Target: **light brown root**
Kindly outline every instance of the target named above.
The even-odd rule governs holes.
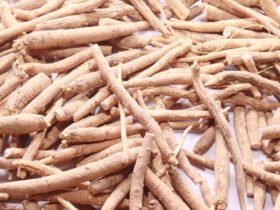
[[[264,207],[265,200],[266,186],[262,181],[258,180],[255,181],[254,194],[254,201],[255,209],[258,210],[263,209]],[[263,169],[261,161],[256,164],[256,168],[261,170]]]
[[[46,131],[42,131],[42,132],[37,133],[33,138],[31,142],[25,152],[22,158],[22,160],[26,160],[30,161],[34,159],[35,156],[39,149],[45,135]],[[22,179],[24,179],[25,178],[27,174],[26,171],[19,168],[17,172],[17,176]]]
[[[134,163],[139,152],[139,148],[134,148],[129,150],[129,159],[127,163],[121,162],[122,153],[118,153],[111,156],[100,161],[94,163],[90,163],[80,167],[65,171],[64,172],[45,177],[39,178],[36,179],[35,183],[33,179],[19,181],[15,181],[7,183],[0,183],[0,191],[12,195],[33,194],[44,193],[63,189],[80,184],[82,182],[96,179],[101,176],[105,176],[118,171],[125,168]],[[48,187],[44,187],[46,183],[49,183]],[[76,178],[79,173],[79,179]]]
[[[29,80],[20,88],[13,92],[10,96],[6,104],[5,109],[7,113],[7,114],[11,114],[18,113],[33,99],[42,92],[45,88],[51,84],[51,80],[48,76],[43,73],[42,73],[33,77]]]
[[[60,197],[57,197],[57,201],[68,210],[79,210],[77,208],[72,205],[74,204],[72,204],[68,201],[67,201]]]
[[[218,210],[223,210],[227,208],[228,202],[229,182],[229,162],[228,151],[227,146],[220,131],[218,127],[216,127],[216,146],[215,151],[216,155],[215,162],[215,166],[214,170],[215,176],[215,188],[216,194],[215,201],[215,205]]]
[[[0,133],[3,134],[25,134],[43,130],[47,127],[47,123],[42,115],[28,114],[17,114],[19,115],[5,116],[0,117]]]
[[[77,166],[81,166],[91,162],[95,162],[96,161],[101,160],[111,155],[122,151],[122,143],[118,143],[109,147],[108,148],[96,153],[89,156],[84,159],[77,164]],[[130,137],[132,138],[128,138],[129,149],[130,148],[137,147],[141,146],[142,142],[143,139],[138,137]]]
[[[236,135],[237,140],[242,157],[243,161],[247,164],[252,165],[252,152],[251,152],[249,136],[246,127],[247,127],[246,118],[246,112],[245,108],[241,107],[236,107],[234,110],[234,124]],[[245,178],[246,184],[247,197],[252,197],[254,193],[254,181],[252,177],[247,175],[246,176]]]
[[[122,172],[105,177],[97,180],[91,183],[88,188],[89,192],[93,195],[97,195],[107,190],[109,190],[116,186],[117,185],[124,180],[127,176],[127,171],[122,171]]]
[[[215,138],[215,128],[212,126],[208,128],[198,140],[193,148],[193,152],[196,154],[201,155],[208,151],[213,144],[214,144]]]
[[[130,175],[120,183],[111,194],[107,199],[103,206],[102,206],[101,210],[106,210],[115,209],[117,206],[129,192],[131,181],[131,175]]]
[[[133,98],[129,94],[122,85],[118,81],[104,57],[98,46],[97,45],[93,47],[93,54],[100,69],[103,79],[107,81],[110,88],[120,99],[120,100],[130,111],[139,121],[142,124],[147,128],[147,130],[154,134],[155,134],[155,141],[158,145],[166,161],[172,164],[176,164],[177,160],[173,157],[172,153],[167,144],[163,139],[165,139],[157,122],[139,106]]]
[[[234,138],[231,133],[228,123],[222,112],[221,108],[217,106],[217,105],[212,97],[208,96],[201,79],[199,75],[199,68],[196,63],[195,63],[192,70],[193,74],[193,81],[194,89],[195,87],[197,93],[201,99],[205,104],[213,115],[218,127],[219,127],[230,152],[232,156],[234,165],[235,166],[236,176],[236,182],[239,200],[241,209],[246,209],[246,207],[244,199],[244,184],[245,186],[244,174],[242,166],[242,163],[238,153],[238,150],[234,142]]]
[[[144,189],[144,180],[146,171],[149,163],[152,150],[152,147],[154,136],[148,133],[147,133],[143,140],[141,151],[140,151],[135,164],[134,169],[132,173],[131,183],[130,190],[130,209],[136,209],[134,210],[141,209],[143,206],[143,202],[142,204]]]
[[[186,204],[173,193],[166,184],[165,184],[149,169],[148,169],[145,176],[145,184],[149,189],[160,201],[167,209],[184,209],[188,210],[189,208]]]
[[[153,13],[143,0],[130,0],[130,1],[133,5],[149,23],[152,26],[158,31],[162,33],[165,37],[167,37],[171,34],[170,33],[166,27],[164,25]]]

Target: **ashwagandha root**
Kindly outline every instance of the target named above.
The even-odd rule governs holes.
[[[121,160],[122,153],[118,153],[95,163],[90,163],[86,165],[57,174],[37,179],[34,183],[32,179],[28,180],[18,181],[7,183],[2,183],[0,186],[0,191],[8,193],[10,195],[35,194],[48,192],[67,188],[89,180],[93,180],[101,176],[107,175],[115,172],[126,167],[135,162],[137,156],[140,148],[134,148],[129,150],[128,154],[129,159],[125,165]],[[76,174],[79,174],[80,178],[76,179]],[[19,186],[19,182],[21,187],[14,188],[14,185]],[[45,183],[53,183],[50,185]],[[106,165],[109,167],[104,167]],[[64,180],[67,179],[67,181]]]
[[[79,210],[77,208],[72,205],[74,204],[72,204],[68,201],[67,201],[60,197],[57,197],[57,200],[61,205],[69,210]]]
[[[7,158],[22,158],[26,150],[27,149],[12,147],[8,148],[4,151],[4,157]],[[56,152],[53,150],[39,150],[35,156],[34,159],[39,160],[53,155]]]
[[[178,42],[175,42],[162,48],[149,53],[140,57],[139,53],[137,58],[130,61],[126,63],[124,61],[118,60],[117,61],[117,63],[121,62],[123,63],[122,68],[122,77],[126,77],[137,72],[142,69],[154,63],[170,50],[171,50],[179,44]],[[80,81],[84,84],[79,84],[80,88],[76,87],[79,86],[74,84],[69,88],[71,92],[72,91],[74,90],[78,92],[82,90],[87,90],[91,88],[99,87],[103,84],[105,84],[101,76],[101,72],[92,72],[90,76],[86,74]],[[96,64],[95,61],[91,67],[90,65],[90,70],[92,70],[96,69]],[[117,68],[114,68],[115,71],[117,71]],[[115,59],[111,59],[113,60],[117,59],[115,57]]]
[[[212,52],[229,49],[233,49],[246,47],[250,47],[260,43],[260,41],[267,42],[265,41],[270,42],[270,38],[267,38],[263,39],[228,39],[212,40],[202,43],[197,44],[195,47],[193,47],[195,51],[202,52]],[[271,42],[275,41],[276,42],[278,40],[271,38]]]
[[[61,8],[58,10],[51,12],[33,20],[19,24],[16,25],[0,32],[1,36],[0,44],[3,44],[8,41],[22,34],[22,33],[31,31],[35,28],[37,24],[42,22],[48,20],[75,14],[79,11],[80,12],[88,12],[93,10],[100,6],[105,1],[103,0],[96,0],[94,1],[82,3],[77,6],[78,5],[71,5]]]
[[[203,201],[199,199],[188,185],[183,178],[179,173],[177,169],[172,168],[168,171],[171,178],[171,184],[184,200],[190,207],[191,209],[198,210],[205,210],[209,208],[204,204],[204,202]]]
[[[41,31],[35,32],[24,37],[21,41],[24,45],[28,46],[28,49],[45,49],[61,47],[75,46],[84,44],[88,44],[92,42],[104,41],[110,39],[116,38],[117,37],[131,34],[137,31],[142,30],[148,28],[148,24],[145,22],[138,22],[140,23],[123,24],[121,28],[119,25],[101,26],[96,26],[85,28],[72,29],[58,30],[51,30],[43,32]],[[48,42],[44,42],[44,40],[48,39]],[[66,34],[68,36],[62,36]],[[21,43],[17,43],[18,45]]]
[[[79,76],[83,74],[89,73],[89,71],[97,68],[96,62],[92,62],[91,65],[90,69],[88,68],[89,64],[92,60],[88,60],[88,61],[79,66],[68,74],[66,75],[62,78],[54,82],[40,94],[34,99],[24,108],[22,112],[29,113],[38,113],[44,110],[47,105],[56,97],[62,92],[61,88],[72,81]],[[125,52],[117,53],[113,55],[108,57],[108,59],[110,63],[116,59],[116,60],[121,62],[125,62],[126,59],[131,59],[135,57],[136,56],[137,57],[141,55],[138,50],[134,51],[132,52],[134,53],[128,52],[130,53]]]
[[[186,53],[190,50],[191,46],[191,42],[190,40],[186,40],[184,41],[178,40],[178,45],[180,42],[180,45],[164,55],[164,56],[157,61],[154,65],[147,69],[139,73],[136,77],[136,78],[140,78],[147,77],[151,76],[156,73],[163,67],[168,63],[169,63],[177,57]]]
[[[180,151],[178,154],[179,167],[186,173],[195,184],[199,184],[203,196],[208,206],[209,206],[213,205],[214,201],[210,191],[210,189],[208,185],[206,180],[196,171],[190,163],[187,157],[188,156],[185,156],[183,151]],[[174,131],[166,124],[161,124],[162,129],[167,138],[166,138],[169,145],[171,149],[175,151],[178,147],[178,146],[175,141],[176,137],[175,138]]]
[[[228,64],[233,65],[239,65],[243,63],[244,62],[242,58],[244,57],[242,56],[249,54],[256,63],[260,63],[271,62],[277,61],[279,56],[279,51],[267,52],[259,52],[241,51],[241,52],[236,51],[231,54],[228,53],[226,56],[226,61],[227,59]]]
[[[270,187],[270,192],[273,204],[276,206],[277,206],[276,203],[277,198],[279,194],[279,191],[274,187]]]
[[[100,126],[112,120],[113,119],[112,116],[105,113],[100,113],[93,116],[90,116],[86,117],[81,120],[70,125],[64,129],[61,133],[61,135],[63,135],[69,130],[78,128],[95,127]]]
[[[1,101],[7,96],[14,90],[23,82],[28,79],[28,75],[27,74],[23,72],[20,72],[6,80],[4,84],[0,86],[0,99]]]
[[[215,120],[217,124],[220,129],[225,141],[232,156],[234,165],[235,165],[236,177],[236,181],[239,200],[241,209],[246,209],[246,207],[244,199],[244,184],[245,186],[244,174],[237,148],[234,143],[233,137],[231,133],[229,128],[228,123],[222,113],[221,108],[217,106],[215,102],[212,98],[208,96],[199,75],[199,67],[195,64],[192,71],[193,75],[193,82],[194,88],[195,88],[198,95],[208,108],[211,113],[212,113]]]
[[[279,24],[280,24],[280,15],[278,13],[277,9],[277,5],[274,1],[268,0],[260,0],[259,2],[260,6],[266,15],[270,17],[274,20]]]
[[[94,162],[105,158],[111,155],[122,151],[122,143],[120,142],[105,149],[101,151],[91,155],[80,161],[77,165],[77,166],[81,166],[91,162]],[[128,138],[128,144],[129,148],[137,147],[141,146],[142,142],[143,139],[138,137],[130,137],[132,138]]]
[[[0,58],[1,63],[0,66],[0,73],[3,73],[12,67],[13,62],[16,60],[16,54],[14,53],[10,53],[1,57]]]
[[[195,32],[210,33],[215,33],[224,32],[222,31],[226,28],[224,27],[230,26],[243,27],[249,25],[256,25],[256,21],[252,19],[244,19],[242,20],[238,19],[217,21],[215,22],[208,22],[204,23],[200,22],[196,23],[189,21],[185,21],[173,20],[171,19],[170,23],[171,27],[178,29],[185,30],[190,30]]]
[[[35,135],[31,141],[31,142],[25,152],[22,158],[22,160],[33,160],[33,159],[35,156],[40,147],[40,146],[45,135],[46,131],[45,130],[41,132],[39,132]],[[26,171],[23,170],[22,171],[20,167],[17,172],[17,176],[22,179],[24,179],[25,178],[27,174]]]
[[[10,170],[11,169],[16,169],[16,168],[13,164],[13,160],[10,160],[3,157],[1,157],[0,160],[1,165],[1,169],[6,169]]]
[[[50,129],[46,134],[46,135],[40,146],[40,149],[46,150],[53,146],[58,140],[59,142],[59,135],[65,128],[68,124],[69,123],[59,122],[61,123],[57,123],[53,126]]]
[[[263,128],[261,128],[259,134],[259,138],[257,139],[261,140],[266,139],[270,139],[279,138],[280,136],[279,128],[280,126],[278,125],[270,125],[270,126]]]
[[[107,199],[105,203],[104,204],[101,209],[103,210],[107,210],[116,208],[119,202],[121,202],[126,195],[128,194],[130,187],[131,179],[131,175],[130,175],[122,181],[115,189]]]
[[[142,201],[143,199],[143,190],[145,174],[149,163],[150,161],[150,156],[152,151],[152,147],[154,136],[148,133],[147,133],[143,140],[143,143],[140,151],[137,158],[134,169],[132,173],[131,179],[130,194],[130,209],[141,209],[143,205]]]
[[[11,8],[10,8],[8,3],[6,2],[0,2],[2,3],[1,6],[0,11],[1,9],[1,22],[5,27],[6,28],[12,27],[13,26],[17,24],[18,23],[16,19],[12,13]]]
[[[64,2],[64,0],[60,0],[56,1],[52,0],[48,0],[46,4],[45,4],[41,7],[31,11],[28,11],[20,9],[14,9],[13,13],[14,13],[16,18],[18,19],[29,20],[35,19],[36,17],[41,16],[48,13],[53,11],[60,7]]]
[[[254,193],[254,205],[256,210],[259,209],[263,209],[264,207],[265,199],[266,189],[266,185],[261,181],[257,179],[255,182]],[[256,164],[256,168],[260,170],[262,170],[263,169],[261,161]]]
[[[279,171],[280,167],[278,166],[280,166],[280,162],[278,161],[263,161],[263,169],[270,172],[275,172]]]
[[[197,100],[197,98],[194,93],[195,92],[188,91],[181,89],[171,87],[167,86],[158,86],[160,87],[155,87],[151,88],[143,89],[142,94],[144,96],[159,96],[157,95],[171,96],[175,98],[188,98],[191,100]],[[101,104],[102,107],[106,110],[110,109],[111,107],[111,106],[110,101],[109,101],[105,103],[105,99]],[[108,102],[110,105],[107,105]]]
[[[242,83],[240,84],[236,84],[230,85],[224,89],[220,90],[212,95],[213,96],[215,100],[219,100],[223,101],[228,100],[228,96],[229,98],[230,96],[238,93],[244,91],[249,90],[253,87],[250,84],[246,83]],[[206,109],[206,106],[203,104],[202,104],[189,108],[187,109],[189,110],[202,110]]]
[[[60,18],[46,21],[36,25],[36,30],[48,30],[63,29],[78,28],[93,25],[97,23],[99,18],[118,18],[123,16],[124,15],[128,15],[132,13],[133,9],[133,8],[127,5],[123,5],[125,6],[115,6],[110,8],[98,9],[91,13],[84,13]]]
[[[206,4],[205,7],[206,16],[207,20],[216,21],[227,20],[234,19],[238,19],[238,17],[224,10],[214,6],[210,4]]]
[[[34,173],[41,176],[47,176],[62,172],[60,169],[50,166],[43,164],[38,161],[24,160],[16,160],[15,162],[14,160],[12,164],[16,167],[19,167],[28,171],[32,173]]]
[[[240,209],[246,210],[244,199],[246,191],[248,199],[254,199],[255,209],[264,209],[265,191],[270,191],[274,208],[278,208],[280,160],[280,137],[278,125],[280,121],[280,92],[279,77],[280,33],[276,2],[269,0],[205,0],[196,4],[194,0],[169,0],[165,2],[158,0],[58,0],[21,0],[16,3],[0,4],[0,151],[4,151],[0,159],[0,168],[8,175],[1,178],[0,189],[0,209],[61,210],[65,208],[73,210],[94,208],[105,209],[137,209],[141,210],[186,209],[222,209],[231,208],[232,198],[239,195]],[[229,191],[229,175],[230,161],[235,168],[237,195]],[[251,149],[258,150],[258,155],[267,155],[267,159],[253,166],[255,153]],[[212,194],[209,177],[203,175],[210,172],[213,176],[216,194]],[[192,192],[192,187],[199,187],[201,198]],[[216,157],[209,156],[210,147],[216,148]],[[228,130],[232,120],[234,135]],[[11,204],[14,200],[22,204],[18,207]],[[190,132],[201,136],[194,140]],[[205,21],[201,23],[199,15],[205,16]],[[191,64],[199,62],[200,68]],[[175,140],[182,133],[180,141]]]
[[[95,128],[82,128],[72,129],[62,135],[60,135],[60,138],[64,138],[67,142],[94,142],[108,140],[110,139],[119,138],[121,134],[120,132],[121,130],[121,126],[105,126],[107,127]],[[136,124],[132,125],[127,125],[126,128],[127,135],[131,135],[136,134],[142,131],[143,131],[144,127],[140,124]]]
[[[129,49],[138,48],[140,49],[145,48],[146,44],[147,46],[148,41],[147,39],[140,37],[136,35],[132,34],[124,37],[114,39],[110,41],[111,44],[117,46],[115,47],[119,47],[121,49]]]
[[[89,101],[88,97],[82,94],[79,94],[70,100],[62,107],[57,109],[54,113],[55,116],[58,121],[67,121],[73,119],[73,116],[76,111],[82,106]]]
[[[163,109],[153,110],[149,109],[151,110],[146,110],[149,115],[158,121],[177,121],[200,119],[200,118],[207,119],[211,119],[212,117],[209,111],[195,111],[186,109],[180,110],[169,110]],[[116,109],[112,108],[111,110],[111,114],[114,116],[119,115],[118,111]]]
[[[164,210],[164,208],[161,203],[160,203],[158,199],[156,199],[154,195],[150,192],[148,192],[148,200],[149,198],[148,208],[151,208],[157,210]]]
[[[41,115],[29,114],[17,114],[19,115],[5,116],[1,116],[0,119],[0,133],[3,134],[25,134],[33,132],[38,131],[44,130],[47,126],[47,124],[44,118],[45,117]]]
[[[122,171],[122,172],[105,177],[92,182],[91,183],[88,187],[89,192],[93,195],[96,195],[105,191],[106,190],[108,190],[117,185],[127,177],[128,173],[127,171]]]
[[[194,6],[190,8],[190,11],[187,19],[190,20],[191,20],[196,17],[198,16],[204,11],[205,5],[204,3],[199,3],[201,4],[194,5]]]
[[[105,87],[101,89],[100,89],[96,94],[85,103],[81,106],[79,108],[73,115],[73,119],[75,122],[78,121],[87,115],[91,112],[94,112],[96,108],[101,102],[102,101],[111,94],[110,90],[106,87]]]
[[[214,171],[215,175],[215,192],[216,190],[215,205],[218,210],[219,209],[223,210],[227,208],[228,199],[229,183],[229,162],[228,151],[227,146],[220,131],[218,127],[216,127],[216,138],[215,142],[216,142],[215,154],[216,154]]]
[[[280,96],[280,85],[276,82],[270,80],[256,74],[248,72],[240,72],[228,71],[226,72],[222,72],[215,75],[213,79],[205,83],[205,86],[212,86],[216,84],[224,84],[228,82],[229,81],[236,80],[242,82],[247,82],[252,84],[261,89],[263,88],[267,90],[270,93],[272,93],[276,95],[276,96]]]
[[[153,148],[153,153],[155,154],[152,159],[152,164],[151,162],[152,169],[151,169],[154,174],[161,179],[163,183],[167,185],[172,192],[175,192],[174,188],[172,187],[170,179],[166,173],[167,167],[168,166],[164,165],[162,160],[161,155],[157,146],[154,143]]]
[[[257,32],[250,30],[240,28],[232,26],[228,26],[224,29],[223,34],[224,38],[245,38],[271,38],[276,37],[268,33],[262,32]]]
[[[185,154],[188,158],[191,163],[195,165],[204,167],[209,169],[214,170],[214,161],[210,159],[205,158],[202,156],[198,155],[186,150],[183,150]]]
[[[98,46],[94,46],[93,49],[93,54],[99,67],[101,71],[102,76],[108,83],[111,89],[120,99],[127,107],[138,119],[151,133],[155,134],[155,141],[158,145],[163,154],[163,155],[168,162],[173,163],[173,164],[177,162],[174,158],[167,144],[164,140],[164,136],[163,136],[160,128],[156,121],[147,114],[145,114],[145,112],[135,101],[124,88],[117,80],[104,57]]]
[[[206,65],[201,67],[201,72],[207,74],[215,74],[223,71],[225,67],[226,66],[222,63],[214,63],[216,64],[212,64]],[[185,67],[181,68],[172,68],[168,70],[163,71],[158,73],[157,75],[162,74],[176,73],[189,72],[191,69],[188,67],[183,66]]]
[[[5,106],[5,111],[9,114],[17,113],[19,112],[34,98],[48,86],[51,84],[51,80],[48,76],[43,73],[36,75],[26,82],[23,86],[12,93],[7,101],[7,102]]]
[[[217,34],[207,33],[196,32],[188,30],[182,30],[174,29],[176,33],[176,35],[182,38],[187,38],[191,39],[194,44],[196,44],[200,42],[206,42],[204,41],[214,40],[223,39],[223,37],[222,36]]]
[[[268,125],[272,123],[272,118],[270,119],[268,119],[268,117],[265,112],[263,112],[259,111],[258,114],[258,122],[259,128],[267,127]],[[268,154],[272,152],[269,151],[271,151],[270,147],[272,147],[271,144],[273,140],[271,139],[266,139],[261,141],[262,147],[261,149],[266,153]]]
[[[75,72],[75,70],[70,73],[62,78],[56,80],[28,104],[22,111],[24,113],[39,113],[43,111],[46,107],[61,91],[61,86],[66,83],[66,84],[71,81],[76,77],[84,72],[87,73],[88,71],[87,67],[87,63],[80,65]]]
[[[106,141],[98,143],[90,144],[82,144],[70,146],[66,148],[62,149],[58,152],[54,152],[52,155],[40,160],[40,162],[47,164],[53,164],[73,159],[73,158],[95,153],[95,154],[106,149],[111,146],[120,142],[120,139],[114,139],[112,140]],[[138,144],[137,146],[141,145],[140,144],[138,139]]]
[[[62,60],[52,63],[44,64],[46,63],[27,63],[19,65],[20,69],[25,72],[29,75],[37,74],[41,72],[50,75],[53,73],[64,73],[74,68],[90,59],[92,55],[90,47],[87,48],[77,53]],[[106,48],[102,52],[107,55],[107,54],[111,52],[109,50],[108,52]],[[103,49],[105,48],[100,48]]]
[[[188,210],[189,208],[186,204],[173,193],[168,186],[161,181],[150,169],[148,169],[145,176],[145,184],[149,189],[160,201],[167,209],[184,209]]]
[[[162,74],[164,75],[156,75],[152,77],[140,78],[136,78],[132,80],[129,80],[125,82],[123,82],[123,86],[126,88],[130,88],[141,87],[141,88],[154,86],[171,85],[178,84],[187,85],[191,85],[191,73],[187,72],[188,73],[179,73],[168,75]],[[215,76],[207,74],[202,74],[202,77],[205,82],[209,81],[213,77]]]
[[[187,19],[190,13],[190,10],[179,0],[167,0],[166,2],[167,4],[170,8],[176,15],[178,17],[182,20],[183,20]]]
[[[153,27],[158,31],[162,33],[165,37],[167,37],[171,34],[170,33],[167,28],[154,14],[146,4],[143,0],[130,0],[130,1],[133,5],[149,23],[152,27]]]
[[[209,148],[214,144],[215,140],[215,128],[212,126],[208,128],[196,143],[193,148],[193,153],[201,155],[208,151]]]
[[[244,171],[248,174],[257,178],[267,184],[274,186],[274,185],[279,186],[280,180],[280,176],[277,174],[272,173],[268,172],[265,171],[261,169],[257,169],[253,167],[246,164],[243,164]]]
[[[277,21],[276,23],[276,27],[274,23],[275,22],[274,20],[267,17],[267,16],[262,15],[259,13],[250,8],[248,8],[232,0],[223,0],[222,2],[226,4],[230,8],[234,8],[234,10],[243,14],[244,14],[249,17],[254,18],[264,25],[265,26],[273,33],[278,36],[280,35],[279,33],[280,31],[277,27],[278,27]],[[271,20],[274,22],[272,24]]]
[[[236,136],[239,147],[242,157],[243,161],[247,164],[248,164],[252,166],[252,154],[251,150],[250,145],[249,135],[246,128],[247,127],[246,118],[246,111],[244,107],[235,107],[234,112],[234,126],[236,134]],[[252,177],[247,175],[245,178],[247,195],[248,197],[252,197],[254,193],[254,181]]]
[[[86,190],[67,190],[63,191],[58,191],[50,193],[34,195],[35,196],[30,196],[31,199],[36,200],[44,200],[49,201],[53,203],[57,203],[57,197],[61,197],[65,199],[73,204],[89,205],[92,206],[92,205],[101,207],[109,196],[108,194],[94,196]],[[129,204],[129,200],[128,199],[124,199],[117,207],[123,209],[128,208]]]
[[[55,49],[39,50],[35,50],[29,51],[29,53],[32,57],[41,58],[47,61],[54,61],[58,59],[61,59],[66,58],[75,54],[87,48],[89,46],[77,46],[79,47],[74,47]],[[112,48],[111,46],[101,46],[101,48],[105,55],[106,54],[111,54]]]
[[[252,110],[248,110],[246,114],[246,123],[247,131],[251,148],[254,149],[260,149],[261,147],[261,143],[259,139],[258,138],[258,131],[259,127],[258,122],[258,113],[256,110],[250,109]]]

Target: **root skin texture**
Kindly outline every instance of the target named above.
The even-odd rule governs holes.
[[[159,126],[156,121],[141,108],[118,81],[110,68],[98,46],[93,46],[93,54],[101,71],[102,76],[108,83],[111,89],[120,99],[126,108],[128,108],[135,117],[138,118],[139,122],[144,125],[147,129],[149,131],[155,135],[155,141],[158,145],[161,150],[166,161],[173,164],[178,162],[174,158],[171,151],[168,146],[163,135]]]
[[[270,209],[280,210],[280,15],[279,11],[280,0],[75,0],[0,0],[0,155],[0,210],[81,210],[98,209],[107,210],[120,209],[143,210],[223,210],[235,208],[245,210],[254,204],[255,210]],[[270,193],[273,205],[265,202],[266,192]],[[235,183],[235,193],[228,188]],[[235,171],[231,174],[231,163]],[[238,198],[238,204],[231,203]]]
[[[129,158],[126,164],[122,163],[121,160],[122,153],[118,153],[95,163],[90,163],[84,166],[63,172],[63,173],[56,174],[46,177],[38,178],[35,183],[31,178],[30,180],[16,181],[8,183],[4,183],[0,184],[0,192],[6,192],[11,195],[34,194],[50,192],[56,190],[64,189],[68,187],[73,186],[88,180],[93,180],[97,178],[106,174],[114,173],[114,172],[124,168],[135,162],[137,156],[140,148],[136,148],[129,150]],[[78,175],[80,179],[76,179]],[[67,179],[67,181],[64,180]]]
[[[192,71],[193,73],[193,83],[195,90],[196,88],[197,93],[201,99],[205,104],[213,115],[214,118],[217,125],[220,129],[225,141],[232,156],[234,165],[235,166],[236,176],[236,182],[239,200],[241,209],[246,209],[246,207],[244,199],[245,194],[244,191],[245,180],[244,179],[244,174],[242,166],[242,163],[238,153],[238,149],[234,143],[234,138],[231,133],[228,123],[225,118],[220,107],[218,107],[212,97],[209,97],[207,94],[200,77],[199,76],[199,67],[195,64]]]

